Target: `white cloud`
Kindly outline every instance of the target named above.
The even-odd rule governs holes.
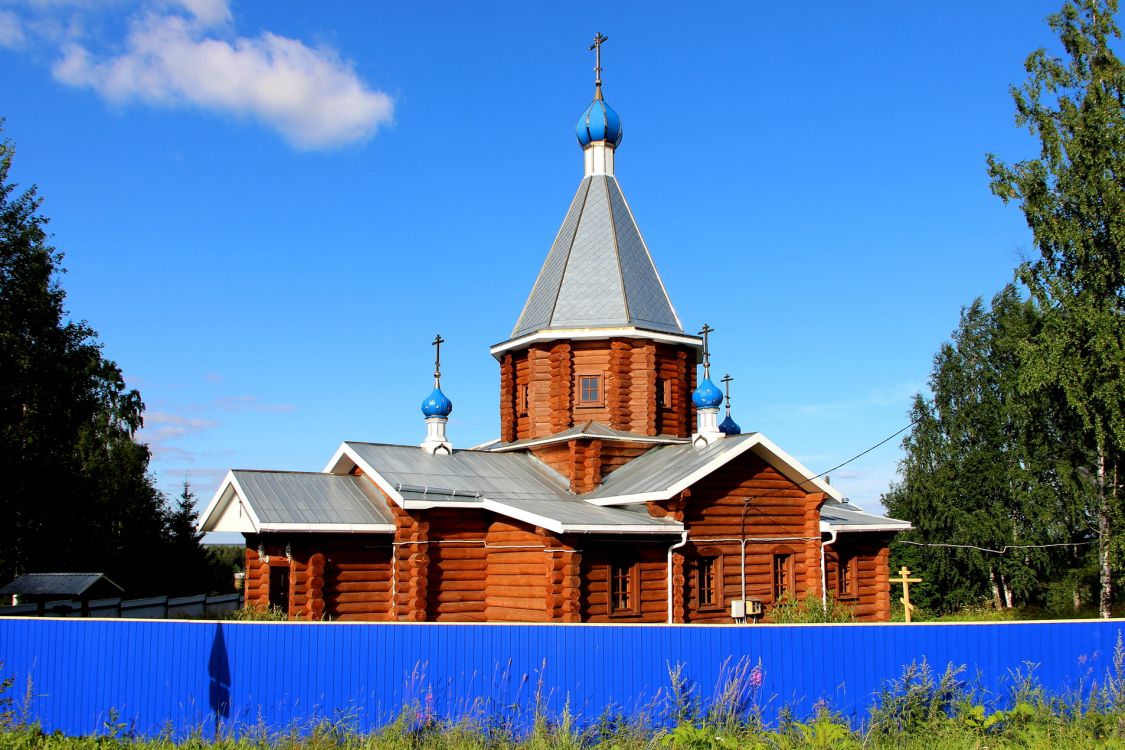
[[[171,0],[172,5],[186,10],[201,24],[208,26],[220,25],[231,21],[232,17],[227,0]]]
[[[161,107],[189,107],[254,119],[279,132],[291,145],[306,149],[328,148],[365,140],[393,119],[393,100],[386,94],[369,88],[356,74],[351,64],[329,48],[310,48],[299,41],[264,31],[259,38],[239,37],[232,41],[205,34],[204,27],[230,18],[224,0],[176,0],[194,16],[149,14],[133,20],[123,54],[100,59],[79,43],[68,43],[53,70],[56,79],[71,86],[93,89],[109,101],[120,103],[135,101]]]
[[[25,40],[22,24],[19,17],[14,13],[10,11],[0,10],[0,48],[18,49],[24,46]]]

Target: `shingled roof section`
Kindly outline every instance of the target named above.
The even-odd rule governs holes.
[[[26,574],[19,576],[0,589],[0,595],[16,595],[30,597],[81,597],[101,582],[105,582],[101,588],[123,592],[122,588],[101,573],[71,572],[56,572]]]
[[[541,330],[604,327],[632,327],[683,335],[683,330],[638,227],[615,178],[609,175],[594,175],[583,179],[512,333],[512,339]]]

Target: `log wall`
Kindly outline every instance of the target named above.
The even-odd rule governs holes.
[[[820,595],[820,550],[819,509],[825,500],[823,494],[806,492],[751,452],[746,452],[699,482],[678,500],[649,505],[652,515],[673,515],[689,528],[689,544],[683,551],[683,588],[675,592],[684,606],[684,622],[730,622],[730,601],[742,597],[741,538],[746,537],[746,598],[759,598],[768,606],[774,603],[774,561],[776,555],[791,555],[795,596]],[[718,595],[713,605],[701,605],[699,593],[699,557],[717,557]]]
[[[889,536],[869,533],[838,534],[836,543],[827,547],[825,554],[828,590],[840,603],[853,608],[857,619],[864,620],[889,621],[890,613],[889,554]],[[842,595],[840,591],[840,562],[841,558],[855,557],[855,590],[853,595]]]
[[[562,341],[533,344],[524,350],[505,353],[500,360],[500,399],[501,439],[507,442],[552,435],[580,423],[592,420],[623,430],[649,435],[690,436],[695,418],[691,395],[695,387],[696,350],[691,346],[675,346],[638,339],[610,339],[599,341]],[[602,376],[603,397],[599,404],[585,405],[578,403],[577,379],[582,375]],[[659,403],[660,381],[669,382],[670,403],[664,406]]]
[[[548,620],[547,604],[548,586],[551,569],[550,556],[544,536],[525,524],[508,519],[494,518],[487,531],[487,567],[485,575],[476,581],[478,587],[483,580],[486,606],[485,615],[489,621],[543,622]]]
[[[661,622],[667,619],[667,550],[672,541],[601,539],[584,541],[581,548],[581,581],[580,611],[583,622]],[[610,612],[610,570],[615,561],[628,562],[635,568],[636,602],[631,612]]]

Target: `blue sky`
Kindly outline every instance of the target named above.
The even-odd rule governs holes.
[[[173,493],[186,476],[206,503],[228,467],[321,470],[342,439],[418,443],[425,434],[419,404],[431,387],[432,336],[443,334],[443,385],[456,406],[448,430],[455,445],[466,448],[498,434],[498,368],[487,347],[508,337],[580,178],[583,165],[572,127],[592,96],[593,32],[607,34],[603,60],[606,97],[625,123],[616,172],[682,321],[693,332],[711,323],[715,372],[733,374],[734,416],[745,430],[760,430],[816,472],[838,464],[905,426],[912,394],[925,387],[933,355],[956,325],[961,306],[999,290],[1032,247],[1021,214],[988,193],[984,154],[1015,160],[1035,156],[1035,143],[1014,125],[1008,86],[1021,81],[1026,54],[1055,42],[1043,20],[1058,2],[720,4],[620,3],[590,13],[570,3],[229,3],[224,0],[0,0],[0,115],[17,150],[13,178],[39,187],[57,247],[64,251],[69,312],[90,323],[148,405],[145,431],[159,485]],[[860,505],[874,506],[894,475],[899,439],[834,474],[831,480]]]

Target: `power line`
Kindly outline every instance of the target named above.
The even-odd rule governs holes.
[[[1093,540],[1078,542],[1059,543],[1028,545],[1006,545],[999,550],[972,545],[967,545],[944,543],[925,543],[907,540],[892,540],[892,544],[906,544],[924,547],[937,547],[978,550],[982,552],[1003,555],[1009,550],[1050,548],[1057,547],[1070,547],[1094,544],[1098,540]]]

